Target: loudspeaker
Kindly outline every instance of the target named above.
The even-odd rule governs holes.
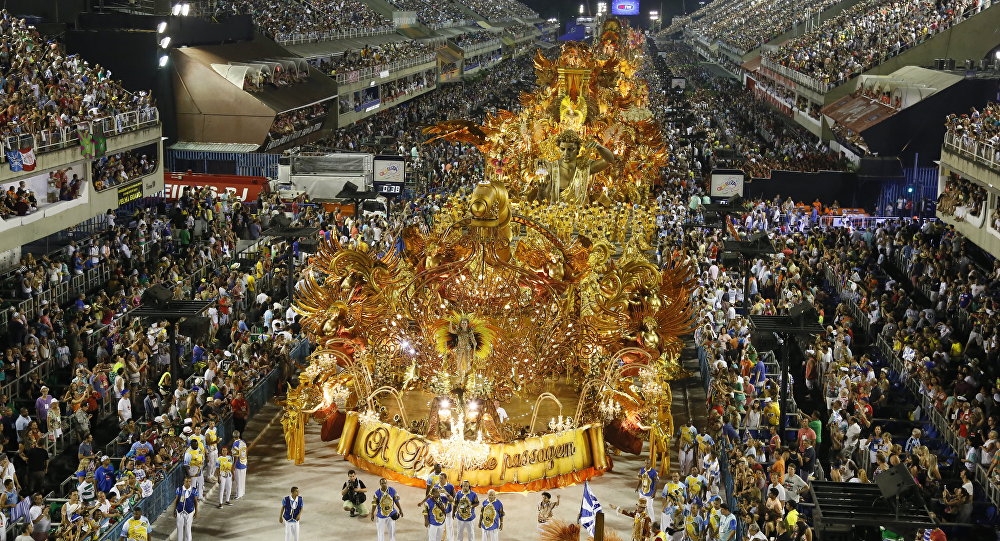
[[[355,184],[349,181],[346,181],[342,189],[342,192],[357,192],[359,187]]]
[[[291,219],[283,213],[278,214],[273,216],[271,220],[271,226],[274,227],[286,228],[290,227],[291,223]]]
[[[310,239],[299,240],[299,248],[301,252],[306,253],[310,253],[314,254],[318,251],[319,241],[315,238],[308,238]]]
[[[749,237],[748,242],[759,245],[769,242],[768,235],[763,232],[758,232]]]
[[[195,340],[203,338],[208,332],[210,325],[210,320],[208,317],[198,316],[193,317],[189,317],[180,322],[178,328],[178,332]]]
[[[172,292],[170,290],[159,284],[154,284],[145,290],[141,297],[142,304],[155,305],[164,304],[171,300],[173,296]]]
[[[816,323],[818,320],[818,313],[814,306],[804,302],[797,305],[791,306],[789,309],[789,315],[796,325],[802,326],[806,323]]]
[[[882,497],[887,499],[902,495],[916,487],[916,484],[903,462],[875,476],[875,482],[878,486],[881,493]]]

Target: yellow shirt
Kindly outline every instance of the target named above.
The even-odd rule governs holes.
[[[149,525],[146,521],[133,519],[126,520],[125,528],[127,535],[127,541],[148,541],[148,533]]]
[[[230,476],[233,470],[234,465],[233,460],[231,456],[220,456],[217,460],[218,469],[222,476],[226,477]]]
[[[205,431],[205,439],[208,445],[214,445],[218,443],[217,429],[213,428],[210,428]]]
[[[204,459],[204,454],[200,450],[188,449],[184,455],[189,458],[188,464],[191,466],[202,466]]]

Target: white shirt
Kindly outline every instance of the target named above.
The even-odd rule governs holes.
[[[505,422],[509,417],[507,413],[503,407],[497,406],[496,410],[498,418],[498,422],[501,424]]]
[[[132,417],[132,408],[131,403],[126,397],[122,397],[118,403],[118,411],[122,422],[130,420]]]

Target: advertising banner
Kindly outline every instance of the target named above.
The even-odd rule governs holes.
[[[164,172],[164,197],[168,200],[175,200],[181,197],[184,187],[194,188],[209,187],[214,195],[221,193],[228,192],[232,198],[242,201],[255,201],[261,192],[270,190],[267,177],[256,176],[218,175],[193,173],[178,173]]]
[[[143,183],[141,179],[133,183],[119,187],[118,186],[117,192],[118,206],[122,206],[129,203],[137,200],[143,197]]]
[[[540,490],[578,483],[603,472],[607,467],[601,426],[589,425],[583,427],[506,443],[490,444],[490,454],[484,464],[475,470],[444,469],[452,479],[468,479],[477,492],[485,492],[489,487],[506,491]],[[372,472],[412,486],[423,486],[424,480],[432,471],[435,460],[433,454],[434,446],[444,443],[429,441],[422,436],[385,423],[361,423],[356,412],[350,412],[337,450],[356,465]]]
[[[612,2],[612,15],[639,15],[640,9],[640,4],[639,0],[618,0]]]

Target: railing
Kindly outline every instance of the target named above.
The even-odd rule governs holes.
[[[274,40],[281,45],[290,45],[346,39],[390,34],[396,31],[395,26],[389,25],[370,28],[355,28],[339,31],[275,34]]]
[[[777,63],[768,58],[761,57],[761,66],[773,72],[789,79],[799,85],[803,86],[820,94],[826,94],[834,85],[809,76],[800,72]]]
[[[93,131],[94,126],[100,126],[103,130],[105,137],[111,137],[124,133],[141,129],[159,123],[158,109],[151,107],[95,119],[67,127],[42,131],[32,134],[23,134],[7,136],[0,138],[0,161],[7,161],[6,151],[24,148],[29,145],[34,151],[36,155],[80,145],[79,130]]]
[[[17,303],[12,307],[14,311],[20,312],[27,320],[31,320],[39,313],[43,306],[54,304],[62,305],[81,293],[86,293],[102,287],[109,280],[112,268],[109,262],[101,262],[97,266],[56,285],[39,294]],[[132,260],[144,262],[153,243],[151,242],[136,248]],[[7,309],[0,311],[0,329],[6,329],[8,324],[11,310]]]
[[[373,78],[383,72],[392,73],[404,69],[423,64],[434,62],[435,58],[435,54],[427,54],[386,64],[340,73],[338,72],[336,77],[338,83],[352,83]]]
[[[459,26],[471,26],[475,25],[475,21],[471,20],[450,20],[448,21],[440,22],[427,25],[429,29],[435,30],[439,30]]]
[[[1000,146],[995,145],[987,142],[976,141],[950,131],[945,134],[944,144],[945,148],[951,149],[960,155],[1000,172]]]
[[[502,41],[499,39],[491,40],[470,45],[468,47],[464,47],[456,43],[457,46],[462,49],[466,56],[473,56],[484,50],[490,50],[498,48],[502,45]]]

